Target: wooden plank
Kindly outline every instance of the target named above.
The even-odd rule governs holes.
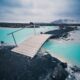
[[[25,55],[32,57],[36,56],[34,55],[37,54],[38,51],[45,42],[51,35],[45,34],[41,34],[39,35],[35,35],[26,40],[18,46],[13,49],[12,50],[12,51]]]

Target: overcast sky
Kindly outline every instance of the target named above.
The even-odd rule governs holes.
[[[10,22],[31,22],[29,21],[38,22],[49,22],[53,21],[57,19],[63,19],[67,18],[76,19],[80,19],[80,0],[0,0],[0,22],[7,22],[5,21]]]

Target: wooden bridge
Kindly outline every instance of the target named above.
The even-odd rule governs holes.
[[[37,54],[41,47],[46,41],[47,40],[52,36],[48,34],[41,34],[39,35],[35,35],[26,40],[22,43],[13,49],[11,50],[14,52],[15,52],[25,55],[32,57],[33,57]]]

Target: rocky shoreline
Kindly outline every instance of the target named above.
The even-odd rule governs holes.
[[[45,34],[49,34],[54,35],[49,39],[55,39],[63,37],[61,38],[67,38],[69,36],[69,32],[77,30],[79,30],[78,27],[70,27],[66,26],[68,27],[65,26],[64,28],[60,29],[58,29],[46,32]]]
[[[34,56],[34,58],[31,58],[27,56],[12,52],[8,49],[7,48],[5,49],[0,50],[0,80],[80,80],[80,68],[76,67],[69,67],[67,63],[62,62],[56,58],[51,56],[48,52],[46,52],[42,53],[42,52],[38,55]],[[78,74],[78,78],[77,76]]]

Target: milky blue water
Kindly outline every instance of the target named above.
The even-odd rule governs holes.
[[[47,50],[48,52],[49,50],[49,53],[63,61],[68,63],[72,65],[75,65],[80,66],[80,43],[79,42],[73,43],[69,43],[59,42],[55,41],[57,42],[53,41],[50,40],[44,44],[43,48]]]
[[[74,30],[76,31],[72,31],[69,33],[70,35],[68,38],[64,39],[52,39],[46,42],[43,46],[44,49],[48,51],[49,51],[49,53],[63,61],[69,63],[67,64],[76,65],[80,67],[80,30]]]
[[[14,41],[12,35],[8,35],[8,34],[17,30],[20,30],[20,31],[14,33],[14,36],[17,43],[18,44],[27,39],[31,36],[35,34],[34,29],[32,28],[25,28],[21,30],[21,29],[22,28],[0,28],[0,41],[4,41],[6,43],[10,44],[14,44]],[[39,28],[37,28],[35,29],[36,33],[37,34],[35,35],[40,34],[40,32],[43,32],[48,31],[54,29],[56,29],[56,27],[48,27],[44,26],[46,27],[41,28],[43,27]]]
[[[53,40],[50,40],[46,42],[43,46],[43,48],[50,52],[50,54],[51,54],[56,57],[63,61],[67,62],[71,64],[80,66],[80,42],[79,41],[77,42],[68,42],[70,43],[66,42],[68,43],[64,42],[61,42]],[[0,28],[0,41],[4,41],[5,43],[14,44],[14,42],[12,36],[13,35],[7,35],[10,33],[17,30],[22,29],[20,28]],[[31,28],[27,28],[25,29],[24,29],[15,33],[14,34],[15,38],[17,42],[17,44],[21,43],[22,42],[26,39],[27,39],[31,36],[34,35],[34,30]],[[44,27],[46,28],[36,28],[36,34],[40,34],[38,33],[43,32],[54,29],[56,28],[48,27]],[[78,35],[77,39],[79,37]]]

